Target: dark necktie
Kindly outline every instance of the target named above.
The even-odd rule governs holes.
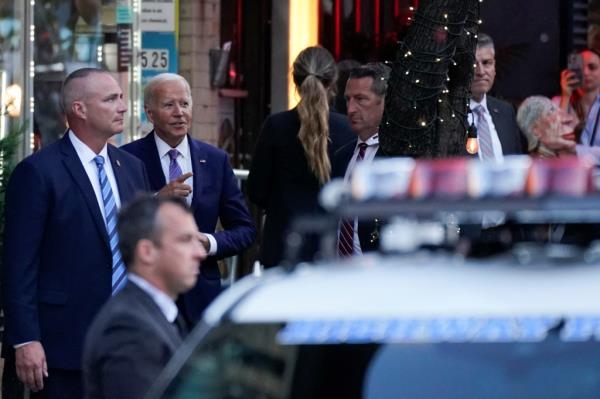
[[[112,294],[117,293],[124,285],[127,279],[125,267],[118,246],[119,238],[116,226],[117,218],[117,208],[114,196],[104,168],[105,159],[99,154],[94,159],[98,169],[99,180],[104,208],[105,220],[112,257]]]
[[[175,149],[168,150],[168,154],[170,158],[169,171],[169,181],[172,181],[178,178],[178,177],[182,175],[182,171],[177,161],[177,158],[179,154],[179,151]]]
[[[181,314],[182,313],[178,313],[176,318],[175,319],[172,323],[180,337],[184,340],[188,333],[188,330],[185,322]]]
[[[340,224],[340,230],[338,240],[338,253],[340,257],[351,256],[354,252],[354,231],[355,233],[354,225],[355,219],[343,219]],[[367,146],[367,143],[360,143],[358,146],[359,150],[356,159],[355,168],[357,163],[362,161],[364,158]]]

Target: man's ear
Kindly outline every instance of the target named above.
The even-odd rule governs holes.
[[[147,239],[142,239],[138,241],[135,250],[135,259],[139,261],[139,263],[144,264],[149,264],[154,263],[155,258],[157,253],[156,248],[154,244],[151,240]]]
[[[87,116],[87,109],[85,105],[82,101],[74,101],[71,105],[71,109],[73,114],[82,119],[85,119]]]
[[[153,124],[154,124],[153,110],[146,106],[144,106],[144,110],[145,112],[149,122]]]

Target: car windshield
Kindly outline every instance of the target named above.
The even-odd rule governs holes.
[[[213,330],[188,354],[178,373],[167,384],[168,388],[156,397],[179,399],[200,397],[225,399],[258,398],[272,399],[287,398],[361,398],[370,399],[435,397],[440,398],[595,398],[600,390],[600,347],[591,340],[574,342],[561,339],[558,330],[549,332],[546,338],[535,342],[513,342],[407,343],[382,342],[342,343],[286,342],[281,336],[287,325],[280,323],[255,323],[239,324],[225,323]]]

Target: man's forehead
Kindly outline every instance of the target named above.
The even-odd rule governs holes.
[[[182,226],[189,227],[185,225],[190,223],[195,226],[195,221],[192,214],[186,211],[179,206],[171,203],[166,203],[161,205],[157,212],[159,220],[160,220],[167,226],[171,227],[175,231],[182,231]]]
[[[349,78],[346,85],[346,92],[351,92],[355,93],[364,92],[369,92],[373,93],[372,88],[374,80],[369,75],[365,77],[353,78]]]
[[[107,98],[113,96],[122,94],[122,90],[118,83],[109,75],[105,74],[96,74],[100,79],[88,80],[86,81],[80,80],[73,85],[73,90],[78,91],[82,94],[91,97]]]
[[[479,59],[494,59],[495,55],[494,48],[490,46],[485,46],[483,47],[478,47],[476,50],[476,58]]]

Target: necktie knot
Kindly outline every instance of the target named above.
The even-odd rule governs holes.
[[[94,160],[98,168],[103,167],[105,160],[103,156],[99,155],[98,155],[94,157]]]
[[[474,112],[478,117],[480,119],[484,117],[486,110],[482,105],[477,105],[473,110]]]
[[[171,161],[176,161],[178,157],[179,153],[179,151],[175,149],[172,149],[168,151],[168,155],[169,155]]]

